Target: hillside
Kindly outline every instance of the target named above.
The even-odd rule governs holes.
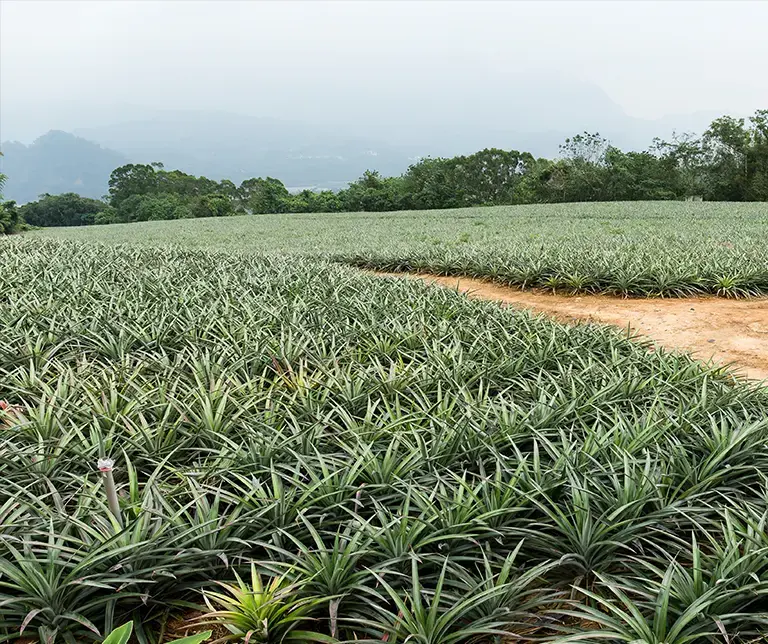
[[[5,198],[23,203],[37,199],[40,194],[47,193],[56,194],[68,192],[75,192],[87,197],[98,198],[106,194],[108,178],[112,170],[128,161],[124,155],[68,133],[60,131],[52,131],[36,139],[30,146],[17,142],[7,142],[2,144],[3,155],[0,159],[0,168],[8,177],[4,192]]]
[[[329,188],[341,187],[360,176],[366,169],[375,168],[386,175],[402,173],[417,153],[417,148],[393,146],[373,137],[357,136],[320,126],[316,127],[303,122],[253,117],[238,114],[186,110],[162,112],[151,118],[117,123],[109,126],[75,129],[76,134],[123,153],[135,162],[161,161],[168,167],[178,168],[188,173],[218,179],[226,178],[238,183],[245,179],[257,176],[270,176],[279,178],[290,188],[316,187]]]
[[[162,161],[165,165],[193,174],[238,182],[254,176],[274,176],[290,187],[336,188],[359,177],[366,169],[376,169],[385,176],[401,174],[416,158],[428,156],[456,156],[488,147],[529,151],[537,157],[555,157],[564,139],[584,130],[601,132],[621,148],[645,149],[655,136],[667,138],[675,131],[703,131],[718,113],[703,113],[671,116],[657,121],[631,118],[598,89],[578,86],[529,91],[523,87],[499,97],[477,88],[475,98],[446,97],[438,111],[412,107],[416,97],[403,97],[403,103],[385,111],[360,105],[358,110],[343,109],[347,117],[342,123],[332,114],[301,120],[267,118],[219,111],[189,110],[158,111],[153,115],[96,127],[80,127],[73,130],[78,135],[125,154],[136,162]],[[569,104],[568,114],[563,115],[560,105]]]
[[[528,151],[538,157],[554,157],[565,138],[582,131],[598,131],[622,149],[645,149],[654,137],[669,138],[674,131],[702,132],[718,112],[698,112],[650,120],[631,117],[597,86],[561,78],[541,80],[508,73],[501,79],[478,73],[466,78],[459,93],[450,81],[414,87],[380,85],[369,93],[327,97],[321,86],[302,88],[313,100],[288,91],[269,109],[276,97],[265,96],[259,106],[239,106],[230,111],[206,109],[157,109],[118,105],[107,108],[67,105],[42,114],[38,109],[4,108],[0,124],[5,135],[22,139],[36,128],[65,130],[140,164],[158,161],[188,173],[238,182],[251,177],[270,176],[278,178],[291,189],[307,188],[338,189],[359,177],[366,169],[376,169],[385,176],[402,174],[417,157],[465,155],[487,147]],[[23,171],[24,177],[48,176],[46,153],[57,153],[40,149],[30,172]],[[89,172],[88,159],[95,153],[67,154],[74,175]],[[21,192],[27,199],[47,190],[51,180],[24,179],[30,185]],[[30,155],[13,142],[3,145],[7,155]],[[104,190],[98,182],[85,196],[100,196]],[[57,176],[54,185],[69,184],[80,176],[65,177],[63,181]],[[12,175],[12,161],[8,161],[8,175]],[[279,118],[261,116],[265,114],[280,114]]]

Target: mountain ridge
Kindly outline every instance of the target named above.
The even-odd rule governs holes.
[[[138,110],[137,118],[89,127],[74,127],[71,132],[52,130],[27,145],[15,141],[3,142],[0,166],[9,177],[5,197],[22,202],[36,199],[39,194],[73,191],[96,199],[106,193],[109,174],[114,168],[127,162],[142,163],[161,161],[166,167],[219,180],[226,178],[238,183],[254,176],[274,176],[291,188],[339,188],[359,177],[366,169],[375,169],[385,175],[400,175],[413,161],[426,156],[453,156],[491,147],[529,151],[537,156],[554,157],[565,138],[582,131],[597,131],[624,149],[644,149],[656,137],[668,137],[676,130],[701,132],[718,113],[707,111],[644,120],[629,116],[600,89],[595,88],[601,107],[579,127],[568,127],[563,123],[576,121],[578,117],[558,117],[556,101],[569,94],[560,86],[542,94],[518,97],[514,110],[532,111],[536,105],[549,105],[546,112],[528,120],[500,118],[503,108],[490,107],[486,118],[462,116],[462,102],[434,116],[432,124],[424,124],[425,114],[414,115],[411,133],[392,133],[397,127],[396,119],[375,124],[382,136],[369,136],[352,122],[347,128],[330,122],[321,125],[299,120],[257,116],[222,110],[189,109],[181,110]],[[579,112],[596,99],[589,93],[581,98]],[[524,131],[540,123],[552,123],[550,128]],[[483,101],[464,101],[476,111]],[[461,116],[469,125],[450,120]],[[593,127],[603,118],[605,127]],[[482,87],[482,77],[475,82]]]

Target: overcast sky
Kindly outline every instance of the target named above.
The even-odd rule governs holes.
[[[476,92],[478,79],[488,85],[517,73],[558,83],[563,78],[596,84],[629,115],[646,118],[707,110],[745,114],[768,107],[768,2],[533,2],[298,2],[188,2],[181,0],[160,2],[0,0],[0,139],[25,138],[28,132],[56,127],[83,126],[94,110],[129,105],[168,109],[196,107],[294,119],[323,118],[329,113],[344,114],[354,98],[355,110],[396,97],[390,109],[404,113],[424,106],[404,104],[402,95],[425,101],[425,88],[450,85],[457,100],[473,100],[461,92],[465,83]]]

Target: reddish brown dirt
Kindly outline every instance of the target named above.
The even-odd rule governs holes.
[[[665,348],[685,351],[704,361],[712,360],[719,364],[730,364],[736,373],[755,380],[768,380],[768,299],[733,300],[714,297],[625,299],[601,295],[583,295],[567,296],[520,290],[475,279],[437,276],[377,273],[381,275],[417,279],[458,290],[474,298],[497,301],[519,308],[530,309],[569,323],[584,321],[614,325],[646,336]]]

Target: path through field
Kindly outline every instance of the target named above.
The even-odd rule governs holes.
[[[627,299],[598,295],[566,296],[519,290],[475,279],[424,275],[377,273],[382,276],[417,279],[465,292],[470,297],[495,301],[545,313],[565,322],[585,321],[609,324],[631,329],[670,349],[682,349],[703,360],[712,359],[721,364],[730,363],[741,374],[754,380],[768,380],[768,298],[741,300],[734,300],[716,297]]]

